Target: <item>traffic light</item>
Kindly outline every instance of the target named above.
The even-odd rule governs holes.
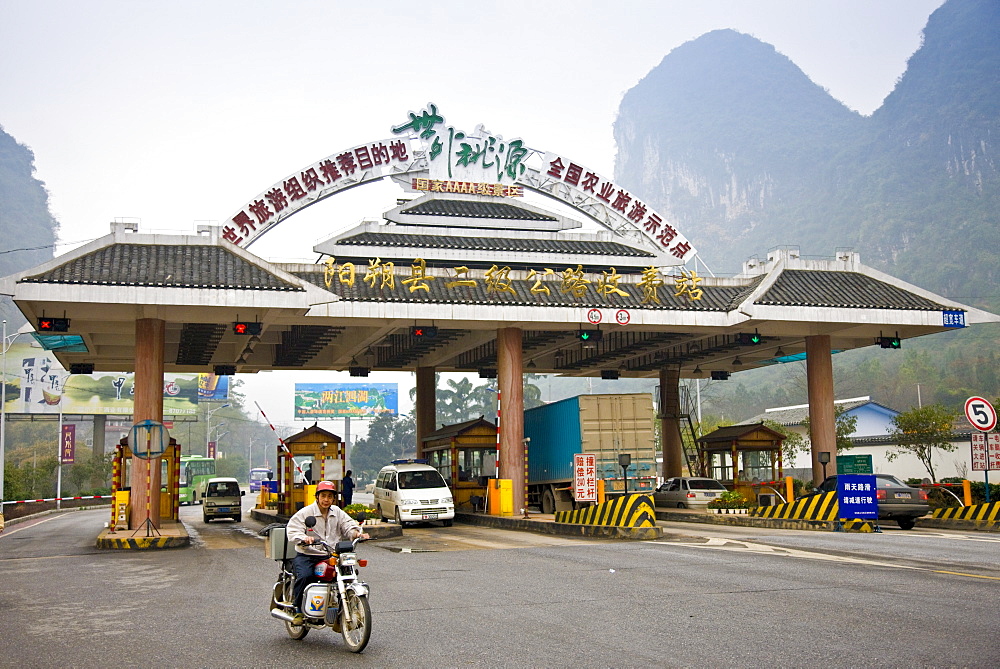
[[[721,381],[728,380],[730,376],[730,372],[726,371],[711,371],[711,379],[714,380]]]
[[[757,345],[762,342],[762,337],[756,332],[752,333],[739,333],[737,336],[737,344],[744,346]]]
[[[578,337],[581,341],[586,343],[603,341],[603,331],[599,330],[580,330],[578,333]]]
[[[881,336],[877,338],[877,342],[882,349],[901,349],[901,339],[897,336]]]
[[[262,323],[256,322],[237,321],[233,323],[233,333],[237,335],[260,335],[262,331]]]
[[[42,317],[37,319],[37,330],[40,332],[67,332],[70,327],[70,319],[66,318],[56,318]]]
[[[70,368],[70,373],[76,375],[78,374],[85,375],[93,374],[95,366],[93,363],[71,363]]]
[[[228,364],[220,364],[214,366],[214,374],[217,376],[228,376],[236,374],[236,366]]]
[[[435,326],[411,326],[411,336],[420,339],[432,339],[436,337],[438,333],[438,328]]]

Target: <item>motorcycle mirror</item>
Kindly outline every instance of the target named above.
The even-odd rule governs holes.
[[[305,524],[308,528],[312,528],[315,527],[316,523],[317,522],[315,517],[314,516],[310,516],[305,519]]]

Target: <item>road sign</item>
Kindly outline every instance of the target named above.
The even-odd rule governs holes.
[[[988,432],[994,429],[997,424],[997,414],[995,408],[984,398],[973,396],[968,399],[965,404],[965,414],[968,420],[973,427],[983,432]]]
[[[985,471],[1000,470],[1000,433],[972,433],[971,438],[971,445],[972,467],[973,471]]]
[[[627,325],[630,321],[631,317],[629,311],[623,309],[616,312],[616,322],[620,325]]]
[[[873,473],[872,460],[872,456],[870,455],[837,455],[836,462],[838,475],[860,475]]]
[[[839,507],[838,518],[855,519],[870,518],[877,519],[878,513],[876,476],[870,474],[866,475],[852,475],[838,475],[837,482],[837,490]],[[840,460],[842,456],[838,456],[838,473],[840,468]]]
[[[595,325],[599,324],[602,320],[602,314],[600,310],[595,308],[588,311],[587,318],[590,323]]]

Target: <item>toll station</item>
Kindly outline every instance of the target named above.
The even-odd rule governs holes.
[[[749,259],[736,277],[715,277],[702,266],[692,243],[666,218],[628,189],[565,155],[531,148],[525,140],[449,125],[433,103],[420,111],[387,115],[388,137],[342,149],[286,175],[241,205],[220,226],[199,226],[193,234],[150,234],[131,224],[114,223],[109,234],[45,263],[1,279],[0,290],[11,297],[30,323],[56,318],[61,331],[35,334],[67,370],[79,363],[96,371],[135,372],[134,421],[163,421],[163,372],[254,373],[265,370],[338,370],[365,377],[370,370],[415,372],[417,453],[460,460],[456,441],[475,432],[472,425],[444,434],[435,425],[435,372],[465,372],[499,380],[499,476],[512,481],[514,509],[524,507],[523,373],[658,379],[664,477],[682,475],[680,378],[727,378],[732,372],[806,359],[814,472],[819,452],[836,453],[832,353],[867,346],[899,347],[906,339],[999,320],[997,316],[934,294],[864,265],[860,253],[836,251],[827,259],[805,259],[792,247]],[[313,264],[276,263],[255,254],[251,247],[288,217],[348,189],[389,179],[402,189],[397,204],[375,220],[335,234],[311,249],[321,257]],[[160,488],[160,455],[132,461],[127,470],[133,494],[130,530],[166,514],[143,496]],[[344,229],[330,200],[330,231]]]

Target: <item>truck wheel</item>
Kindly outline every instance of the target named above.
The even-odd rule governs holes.
[[[904,530],[908,530],[912,529],[915,525],[915,518],[899,518],[896,522],[900,528]]]
[[[541,512],[545,514],[551,514],[555,512],[555,504],[554,495],[551,489],[547,489],[543,492],[541,504]]]

